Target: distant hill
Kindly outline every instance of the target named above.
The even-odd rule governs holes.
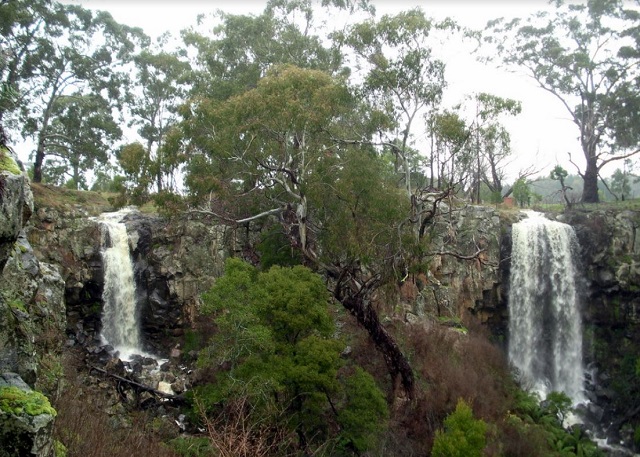
[[[558,181],[547,178],[541,178],[529,183],[530,188],[533,193],[542,196],[542,203],[563,203],[563,198],[560,189],[560,185]],[[564,184],[573,189],[568,192],[569,199],[573,202],[578,202],[581,198],[583,187],[583,179],[578,175],[568,175]],[[640,177],[635,175],[630,175],[629,182],[631,189],[629,195],[625,195],[625,199],[640,198]],[[600,181],[598,185],[600,194],[601,201],[614,201],[617,199],[607,189],[605,185]],[[610,185],[610,178],[607,178],[607,185]]]

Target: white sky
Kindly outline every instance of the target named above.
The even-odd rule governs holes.
[[[567,152],[571,150],[573,159],[583,167],[583,158],[577,138],[577,128],[570,121],[564,107],[551,95],[536,86],[530,78],[483,65],[479,63],[463,49],[455,46],[446,57],[446,79],[449,85],[444,103],[453,104],[461,101],[463,96],[485,91],[500,96],[520,100],[523,105],[523,112],[515,119],[505,122],[512,136],[514,159],[508,169],[511,179],[516,177],[518,170],[534,165],[540,170],[540,175],[546,176],[558,162],[571,173],[576,173],[575,167],[568,162]],[[218,10],[236,14],[260,14],[264,8],[266,1],[190,0],[179,1],[125,0],[66,0],[84,7],[109,11],[117,21],[128,25],[141,27],[150,36],[156,36],[168,30],[177,35],[180,30],[196,24],[197,15],[203,13],[207,15]],[[546,2],[542,0],[395,0],[374,0],[378,16],[397,13],[419,5],[428,16],[438,19],[451,17],[463,26],[482,29],[488,20],[500,17],[524,17],[531,13],[546,8]],[[613,168],[603,171],[607,174],[614,172]]]

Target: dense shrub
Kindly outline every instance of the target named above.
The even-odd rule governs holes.
[[[444,421],[444,430],[437,430],[432,451],[432,457],[480,457],[486,444],[486,437],[487,425],[483,420],[474,419],[472,410],[461,398],[457,404],[455,411],[450,414]]]
[[[347,364],[341,356],[345,343],[333,337],[336,329],[329,310],[329,297],[325,284],[319,276],[302,266],[287,268],[275,266],[266,272],[260,272],[249,264],[230,258],[226,264],[225,273],[204,297],[203,311],[212,315],[217,331],[207,348],[200,352],[199,365],[210,370],[210,378],[193,390],[193,404],[208,431],[212,445],[221,456],[245,448],[239,455],[282,455],[313,452],[317,455],[354,455],[373,448],[385,425],[388,413],[384,396],[371,376],[363,370]]]

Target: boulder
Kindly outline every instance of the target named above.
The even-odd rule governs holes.
[[[17,456],[32,457],[48,457],[52,454],[53,444],[51,436],[56,411],[52,408],[47,398],[39,392],[32,390],[17,374],[8,372],[0,375],[0,457],[12,457]]]

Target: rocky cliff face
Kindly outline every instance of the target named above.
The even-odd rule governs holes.
[[[582,260],[588,286],[584,304],[586,357],[592,371],[591,397],[599,406],[591,412],[604,421],[633,422],[640,412],[624,407],[640,398],[640,382],[635,382],[640,365],[640,243],[637,239],[640,215],[637,211],[578,211],[557,217],[575,227],[582,249]],[[468,206],[452,211],[440,220],[427,235],[433,253],[428,262],[408,274],[389,297],[379,297],[394,305],[386,312],[408,322],[433,321],[434,316],[454,325],[471,316],[490,327],[497,340],[506,342],[507,304],[511,225],[519,219],[517,212],[501,212],[492,207]],[[98,344],[94,338],[99,334],[103,283],[100,226],[93,216],[99,214],[75,205],[56,207],[36,206],[26,238],[12,221],[2,225],[9,233],[2,236],[14,242],[0,248],[0,261],[6,264],[4,286],[16,298],[29,305],[26,312],[44,321],[51,307],[39,305],[61,301],[49,291],[60,289],[63,279],[68,321],[68,332],[79,344]],[[200,296],[223,271],[223,263],[235,242],[233,230],[200,221],[162,218],[133,212],[125,218],[135,270],[144,341],[147,350],[167,356],[176,350],[184,332],[193,322]],[[7,350],[4,360],[28,379],[34,379],[38,368],[24,355],[33,351],[33,343],[25,342],[22,349]],[[18,190],[6,193],[15,196],[3,214],[9,214],[15,206],[23,208],[20,218],[31,212]],[[14,276],[45,278],[43,282],[21,283]],[[10,346],[9,337],[0,333],[0,348]],[[20,323],[22,310],[14,309],[10,315]],[[0,312],[0,326],[7,327],[6,321]]]
[[[640,224],[640,211],[601,210],[592,211],[575,211],[561,217],[564,221],[574,226],[582,248],[582,260],[588,287],[586,291],[583,310],[584,326],[585,356],[590,372],[588,397],[599,407],[593,409],[596,417],[609,428],[609,433],[626,441],[628,445],[633,446],[634,427],[640,423],[640,384],[638,380],[640,371],[640,279],[640,240],[637,235]]]
[[[201,222],[181,219],[170,220],[133,211],[123,219],[128,232],[136,282],[137,305],[140,312],[144,349],[165,356],[178,345],[185,328],[191,324],[200,295],[211,286],[215,278],[221,274],[226,251],[228,234],[224,228],[207,225]],[[37,207],[27,235],[36,248],[39,260],[59,264],[66,284],[65,295],[70,333],[78,343],[85,345],[98,345],[104,283],[101,253],[101,228],[96,218],[80,207],[68,206],[55,209],[48,207]]]
[[[52,447],[51,433],[55,414],[46,397],[32,388],[37,387],[48,394],[55,391],[60,374],[59,356],[64,340],[66,321],[63,296],[64,284],[56,267],[39,261],[35,256],[24,230],[24,226],[32,214],[33,202],[28,180],[25,175],[3,170],[0,175],[0,406],[0,455],[46,456],[50,454]]]
[[[223,274],[224,260],[228,255],[229,233],[224,227],[209,225],[199,221],[182,219],[171,220],[134,213],[124,219],[129,234],[137,286],[138,300],[142,318],[141,325],[145,343],[149,350],[168,355],[171,348],[175,348],[184,332],[193,322],[201,294],[210,288],[216,278]]]
[[[442,322],[453,324],[472,317],[489,326],[497,337],[503,337],[505,333],[506,307],[503,290],[505,270],[505,255],[503,241],[513,214],[501,214],[496,208],[480,206],[467,206],[453,211],[434,226],[431,235],[430,243],[432,251],[439,253],[432,256],[424,271],[415,275],[410,275],[400,288],[401,302],[407,313],[407,320],[416,321],[428,316],[437,316]]]

